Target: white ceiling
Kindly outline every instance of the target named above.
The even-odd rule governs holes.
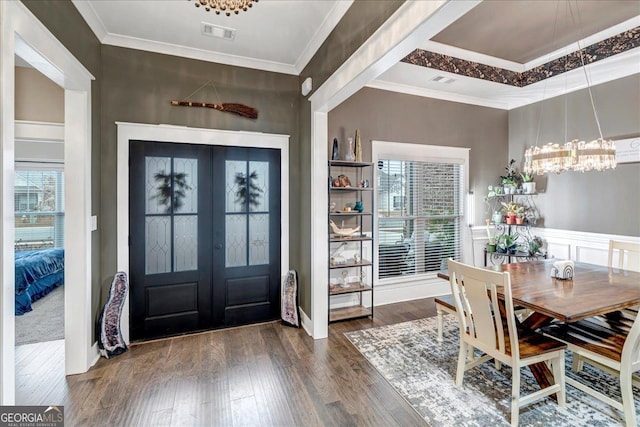
[[[141,1],[101,0],[71,0],[102,43],[209,61],[298,75],[351,5],[353,0],[261,0],[249,10],[229,17],[208,12],[185,0],[145,0]],[[474,7],[475,1],[468,2],[470,10],[465,16],[452,18],[446,29],[417,48],[509,70],[522,72],[577,50],[579,45],[584,47],[640,25],[640,2],[619,0],[599,1],[583,0],[574,2],[582,19],[578,26],[562,23],[561,9],[550,8],[549,1],[530,0],[518,2],[493,0],[482,2]],[[583,68],[565,73],[522,88],[463,76],[405,63],[397,63],[367,86],[393,91],[503,109],[510,109],[586,87],[587,82]],[[640,47],[588,65],[587,70],[591,84],[598,84],[640,72]],[[201,34],[201,22],[237,29],[234,41],[208,37]],[[510,37],[515,28],[521,28],[524,34],[544,33],[535,46],[536,55],[532,55],[531,37]],[[479,52],[508,52],[512,58],[526,58],[527,62],[516,62]],[[438,75],[455,79],[452,83],[437,83],[431,80]],[[558,49],[558,40],[566,41],[569,45]],[[557,37],[547,37],[552,29]]]

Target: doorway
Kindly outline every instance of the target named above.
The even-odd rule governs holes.
[[[185,144],[143,141],[130,141],[130,224],[131,340],[143,340],[209,329],[278,319],[280,303],[280,151],[275,149]]]

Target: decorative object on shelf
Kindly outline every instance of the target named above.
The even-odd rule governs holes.
[[[516,242],[519,237],[519,233],[510,234],[504,233],[496,236],[496,246],[497,252],[504,253],[512,254],[516,252],[516,248],[517,246]]]
[[[523,168],[525,172],[540,175],[551,172],[558,173],[569,171],[577,171],[582,172],[594,170],[601,171],[616,167],[615,144],[612,140],[604,140],[591,88],[591,83],[585,65],[583,51],[580,45],[580,41],[577,41],[578,52],[582,69],[584,73],[591,106],[599,137],[589,142],[581,141],[576,139],[562,144],[550,142],[538,148],[538,141],[539,131],[542,119],[542,111],[540,113],[538,123],[538,133],[536,137],[536,143],[525,151],[525,160]],[[568,8],[566,22],[576,16],[580,16],[579,10],[573,11],[572,6],[573,2],[567,2]],[[567,128],[567,99],[569,90],[565,90],[565,131],[564,140],[568,141]],[[559,8],[556,8],[556,23],[558,20]],[[542,109],[544,105],[544,96],[540,105]],[[575,2],[576,10],[580,2]],[[565,61],[565,71],[568,66]]]
[[[563,261],[555,261],[551,270],[551,277],[558,279],[565,280],[569,280],[573,278],[574,272],[574,262],[570,260]]]
[[[336,225],[333,221],[330,221],[329,223],[333,232],[334,233],[344,237],[347,237],[352,235],[360,230],[360,226],[358,226],[354,228],[341,228]]]
[[[362,162],[363,160],[362,154],[362,150],[360,134],[360,130],[356,128],[355,135],[355,161],[358,162]]]
[[[360,182],[360,187],[363,188],[368,188],[369,186],[369,180],[367,179],[362,179]]]
[[[349,177],[341,174],[337,178],[333,180],[332,185],[333,187],[340,188],[344,188],[351,187],[351,183]]]
[[[492,253],[496,251],[496,240],[491,235],[489,226],[491,221],[490,219],[485,219],[486,225],[486,229],[488,240],[486,247],[486,251],[490,253]]]
[[[532,174],[524,173],[525,172],[521,173],[523,194],[534,194],[536,190],[536,184],[534,181],[533,175]]]
[[[503,206],[502,211],[506,216],[506,224],[515,224],[518,215],[524,215],[526,208],[522,205],[516,202],[510,202],[506,203],[501,200],[501,205]]]
[[[361,260],[361,255],[357,253],[355,253],[353,257],[353,260],[354,264],[360,264]]]
[[[231,16],[231,13],[239,14],[240,11],[246,11],[253,6],[253,3],[258,3],[259,0],[195,0],[195,7],[198,7],[202,6],[208,12],[212,10],[218,15],[223,13],[227,16]]]
[[[332,156],[331,160],[339,160],[339,154],[338,139],[336,138],[333,139]]]
[[[360,273],[360,281],[362,285],[366,285],[366,272],[365,270],[361,270]]]
[[[335,201],[332,201],[329,206],[329,212],[335,212],[336,208],[337,205]]]
[[[504,194],[515,194],[516,190],[519,185],[519,175],[516,168],[515,163],[515,159],[511,159],[507,166],[505,168],[506,174],[500,177],[504,190]]]
[[[503,219],[504,217],[500,211],[494,211],[492,216],[492,220],[494,224],[499,224],[503,222]]]
[[[347,152],[345,156],[345,161],[347,161],[351,162],[355,161],[353,142],[353,138],[348,138],[348,143]]]
[[[298,285],[297,272],[294,270],[289,270],[285,280],[281,289],[281,314],[282,324],[293,327],[300,328],[299,298],[298,295]]]
[[[488,192],[487,197],[490,198],[498,196],[502,194],[502,192],[503,188],[498,186],[489,185],[488,188]]]
[[[543,243],[542,238],[538,236],[534,236],[528,243],[529,247],[529,254],[531,255],[535,255],[539,254],[543,245]]]
[[[348,283],[347,280],[348,276],[348,272],[345,270],[341,272],[342,280],[341,287],[348,287]]]
[[[362,213],[364,209],[363,206],[362,202],[363,201],[359,200],[357,201],[356,202],[354,208],[355,211]]]
[[[330,258],[330,264],[333,265],[343,265],[347,263],[347,259],[340,255],[338,255]]]

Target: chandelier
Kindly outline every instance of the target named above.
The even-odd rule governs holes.
[[[578,50],[582,68],[585,76],[593,113],[600,137],[589,142],[574,140],[562,144],[550,142],[540,147],[532,146],[525,151],[523,169],[525,173],[541,175],[552,172],[557,173],[568,171],[575,171],[584,172],[593,170],[600,171],[616,167],[615,144],[612,140],[604,140],[594,101],[590,83],[584,61],[583,52],[578,41]],[[565,90],[565,140],[566,142],[567,116],[566,112],[567,106],[567,96]],[[571,2],[568,2],[570,13],[571,11]],[[539,122],[538,131],[540,127]]]
[[[214,10],[217,15],[220,15],[223,11],[228,17],[232,13],[239,14],[240,11],[246,11],[253,6],[253,3],[256,3],[260,0],[195,0],[195,6],[198,7],[203,6],[207,12]]]

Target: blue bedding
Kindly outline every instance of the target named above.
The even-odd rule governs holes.
[[[31,304],[35,301],[43,297],[56,288],[64,284],[64,249],[44,249],[46,250],[28,251],[20,251],[15,253],[15,293],[16,297],[15,308],[16,315],[21,315],[32,310]]]

